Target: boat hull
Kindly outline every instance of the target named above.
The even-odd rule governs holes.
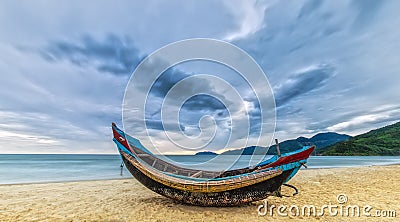
[[[147,188],[159,194],[185,204],[200,206],[236,206],[264,199],[271,195],[275,195],[279,196],[280,187],[294,176],[300,167],[305,164],[314,147],[303,147],[303,149],[273,157],[253,167],[223,171],[222,172],[197,170],[184,168],[169,163],[156,157],[142,145],[138,140],[133,138],[126,134],[113,123],[112,126],[114,138],[113,139],[117,146],[126,167],[134,177]]]
[[[164,196],[186,204],[200,206],[235,206],[264,199],[271,195],[282,186],[282,185],[292,173],[294,169],[286,170],[279,175],[268,180],[259,183],[244,187],[221,192],[194,192],[175,189],[158,182],[148,177],[135,167],[128,159],[121,155],[122,158],[126,167],[137,180],[149,189],[159,194]]]

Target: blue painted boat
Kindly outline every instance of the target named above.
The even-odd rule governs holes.
[[[126,167],[136,179],[152,191],[162,195],[187,204],[203,206],[231,206],[238,205],[263,199],[280,191],[281,186],[291,179],[306,162],[308,158],[314,149],[314,146],[308,146],[293,152],[275,156],[252,167],[223,171],[209,171],[190,169],[174,165],[161,159],[154,155],[140,143],[140,141],[126,134],[113,123],[112,128],[115,142]]]

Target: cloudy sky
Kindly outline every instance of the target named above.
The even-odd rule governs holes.
[[[117,153],[111,139],[110,122],[122,125],[122,105],[125,88],[134,69],[144,58],[155,50],[172,42],[189,38],[212,38],[227,41],[241,48],[250,54],[265,72],[273,90],[277,109],[276,137],[282,140],[329,131],[356,135],[400,120],[400,99],[399,95],[400,79],[400,19],[398,15],[400,0],[349,0],[327,1],[312,0],[301,1],[81,1],[0,1],[0,153]],[[156,137],[161,130],[159,109],[152,104],[161,100],[175,83],[195,73],[215,74],[235,86],[237,79],[230,71],[214,64],[203,65],[194,63],[190,65],[181,64],[166,72],[157,82],[150,95],[149,110],[146,114],[146,122]],[[218,126],[228,126],[235,118],[229,118],[228,105],[209,96],[201,95],[187,100],[183,105],[180,117],[182,122],[181,130],[190,136],[198,133],[197,125],[202,115],[214,116]],[[249,99],[247,106],[251,111],[250,127],[257,126],[259,104]],[[215,89],[219,82],[208,79],[196,83]]]

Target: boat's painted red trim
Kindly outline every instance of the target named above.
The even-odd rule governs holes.
[[[120,143],[127,149],[132,152],[134,151],[130,148],[130,147],[125,137],[122,135],[115,129],[116,127],[115,123],[112,123],[112,127],[113,135],[114,139],[115,139]]]
[[[309,158],[309,157],[315,148],[315,146],[313,146],[301,152],[287,156],[282,156],[276,161],[264,166],[262,166],[262,168],[266,168],[278,166],[280,165],[298,161]]]

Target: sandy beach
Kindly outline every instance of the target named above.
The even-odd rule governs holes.
[[[300,193],[293,197],[270,197],[265,200],[239,207],[209,208],[183,205],[161,196],[150,191],[134,179],[70,182],[38,184],[0,185],[0,221],[247,221],[272,221],[278,221],[398,221],[400,217],[400,165],[392,165],[390,166],[378,166],[328,169],[310,169],[300,171],[291,183],[299,189]],[[309,215],[307,210],[310,205],[316,206],[316,215]],[[354,206],[360,207],[360,216],[352,216]],[[282,192],[289,195],[293,191],[285,187]],[[324,205],[333,206],[331,213],[327,208],[323,209]],[[364,215],[363,207],[368,207]],[[276,207],[270,210],[272,205]],[[281,211],[276,210],[280,207]]]

